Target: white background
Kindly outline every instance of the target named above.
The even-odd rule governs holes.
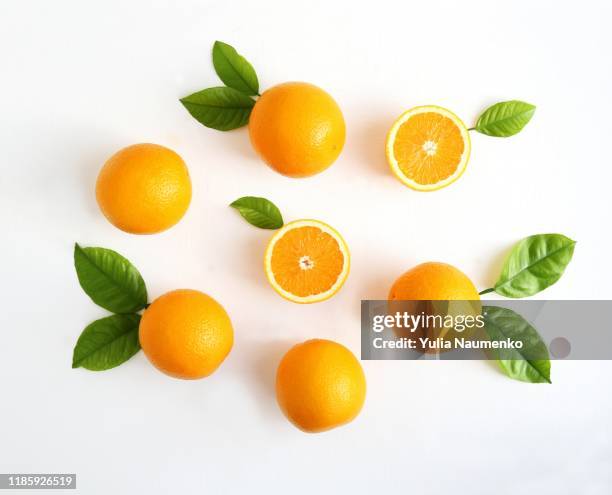
[[[293,344],[315,336],[337,340],[359,353],[359,300],[384,297],[395,278],[419,262],[439,259],[466,271],[481,290],[493,284],[509,246],[528,234],[559,231],[578,241],[574,258],[560,282],[540,296],[544,298],[612,298],[610,256],[612,65],[610,56],[612,9],[610,1],[514,1],[290,2],[285,0],[248,2],[2,1],[0,7],[0,213],[2,226],[0,472],[77,472],[79,494],[142,493],[470,493],[608,494],[612,489],[611,362],[553,362],[552,385],[531,385],[509,380],[487,362],[363,362],[369,390],[363,413],[350,425],[319,435],[306,435],[289,424],[278,410],[273,393],[274,372],[281,355]],[[235,327],[235,348],[215,375],[200,381],[178,381],[156,372],[141,353],[115,370],[99,373],[70,369],[73,345],[85,325],[106,314],[80,290],[72,264],[73,242],[115,249],[130,259],[143,274],[152,298],[175,288],[195,288],[211,294],[227,308]],[[263,89],[287,80],[306,80],[327,89],[341,105],[347,122],[347,142],[341,157],[328,171],[311,179],[286,179],[266,167],[251,150],[246,129],[223,134],[201,126],[179,105],[178,98],[217,83],[209,53],[215,38],[231,43],[254,64]],[[534,119],[521,134],[506,140],[472,135],[472,157],[464,177],[436,193],[415,193],[394,179],[384,162],[384,137],[395,117],[411,106],[433,103],[451,108],[470,125],[487,105],[504,99],[522,99],[538,105]],[[280,206],[286,220],[311,217],[326,221],[343,233],[352,251],[352,271],[343,290],[328,302],[300,307],[282,299],[268,286],[262,268],[263,250],[271,233],[248,226],[227,204],[243,195],[267,196]],[[96,176],[105,159],[122,146],[151,141],[176,149],[189,165],[194,191],[189,212],[177,226],[157,236],[133,236],[115,229],[100,214],[93,195]]]

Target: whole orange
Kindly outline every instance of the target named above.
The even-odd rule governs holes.
[[[340,108],[330,95],[323,90],[311,84],[300,82],[288,82],[272,87],[263,93],[253,108],[249,121],[249,130],[251,142],[255,150],[268,165],[279,173],[291,177],[307,177],[321,172],[330,166],[337,158],[342,150],[345,140],[345,122]]]
[[[453,342],[455,338],[471,338],[478,329],[476,326],[455,328],[453,324],[441,324],[447,317],[475,318],[481,314],[481,308],[480,297],[477,290],[471,281],[463,272],[449,264],[437,262],[428,262],[416,266],[399,277],[392,286],[388,298],[390,302],[387,310],[392,314],[398,311],[416,314],[422,313],[435,317],[432,321],[441,323],[430,325],[419,325],[409,330],[402,328],[394,328],[395,336],[413,338],[417,348],[427,353],[437,353],[449,350],[438,346],[432,348],[419,339],[426,337],[432,342],[439,338]],[[448,303],[435,304],[428,301],[452,301]],[[393,301],[427,301],[423,303],[408,302],[401,303]]]
[[[471,280],[460,270],[449,264],[437,262],[428,262],[416,266],[399,277],[392,286],[389,293],[388,300],[480,300],[478,292]]]
[[[173,291],[159,297],[144,311],[139,328],[139,338],[143,351],[152,364],[161,371],[176,378],[195,379],[206,377],[215,371],[225,359],[233,345],[233,329],[229,316],[221,305],[211,297],[196,290],[183,289]]]
[[[340,344],[329,340],[313,339],[297,345],[290,349],[282,359],[277,370],[276,381],[276,391],[278,404],[285,415],[295,426],[306,432],[322,432],[350,422],[359,414],[365,400],[366,390],[366,380],[360,363],[347,348]]]
[[[107,160],[99,174],[96,186],[96,197],[100,208],[109,221],[119,229],[133,234],[150,234],[163,231],[177,223],[184,215],[191,201],[191,183],[187,167],[181,157],[173,151],[160,145],[146,143],[133,145],[120,150]]]

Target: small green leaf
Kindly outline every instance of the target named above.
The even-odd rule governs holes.
[[[213,46],[212,56],[213,60],[213,64],[216,72],[225,85],[249,95],[258,95],[259,89],[259,82],[255,71],[249,62],[242,56],[230,45],[220,41],[216,41]]]
[[[550,362],[548,349],[535,329],[521,316],[510,309],[494,306],[482,306],[485,323],[485,330],[492,341],[504,341],[509,338],[514,342],[522,341],[523,345],[522,349],[493,349],[487,350],[490,356],[498,361],[501,369],[508,377],[525,382],[536,383],[551,383],[550,376]]]
[[[229,87],[215,87],[205,89],[183,98],[180,101],[195,119],[207,127],[222,131],[226,131],[242,127],[248,123],[250,114],[255,102],[253,99],[237,90]]]
[[[518,242],[513,248],[505,262],[500,276],[494,287],[496,293],[506,297],[519,298],[533,295],[556,283],[562,275],[566,267],[571,260],[576,242],[561,234],[541,234],[528,237]]]
[[[74,253],[74,263],[80,285],[89,297],[98,305],[114,313],[128,313],[135,312],[145,307],[147,303],[147,293],[144,281],[136,268],[125,258],[112,250],[96,247],[81,248],[78,244],[75,244]]]
[[[495,104],[485,110],[476,123],[475,130],[486,135],[498,137],[508,137],[516,134],[521,131],[526,124],[530,121],[535,111],[536,107],[528,103],[515,100]]]
[[[264,229],[277,229],[283,226],[283,219],[279,209],[271,202],[264,198],[247,196],[238,199],[229,205],[238,210],[242,217],[254,226]]]
[[[72,368],[82,367],[94,371],[101,371],[113,368],[128,360],[140,350],[139,337],[140,314],[124,314],[122,315],[114,315],[97,320],[86,327],[80,336],[74,349]]]

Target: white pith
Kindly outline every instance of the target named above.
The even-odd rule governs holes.
[[[314,268],[315,264],[311,259],[309,256],[302,256],[299,260],[298,262],[300,269],[304,270],[308,270]]]
[[[423,143],[422,148],[425,153],[430,156],[432,156],[436,154],[437,150],[437,145],[434,141],[428,140]]]

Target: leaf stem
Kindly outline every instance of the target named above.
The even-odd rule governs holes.
[[[472,128],[468,128],[468,131],[474,131],[477,129],[474,127],[470,127]]]
[[[479,295],[482,295],[496,291],[495,290],[495,288],[489,288],[484,290],[480,292],[479,291]]]

